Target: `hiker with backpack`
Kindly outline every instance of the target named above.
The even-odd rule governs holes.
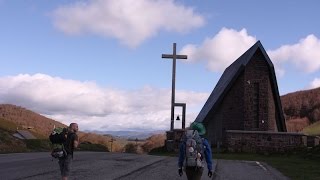
[[[77,133],[78,129],[78,124],[76,123],[71,123],[69,127],[67,128],[55,128],[54,130],[49,137],[49,138],[52,143],[54,147],[54,148],[51,154],[53,158],[58,158],[59,160],[58,162],[59,164],[62,180],[67,180],[70,172],[70,168],[73,157],[73,153],[74,149],[78,147],[79,143],[78,137],[76,133]]]
[[[212,153],[211,148],[207,140],[203,137],[206,132],[205,128],[203,124],[198,122],[194,122],[190,125],[190,129],[187,130],[181,140],[179,151],[178,173],[181,177],[183,175],[183,171],[182,167],[184,166],[184,170],[186,173],[188,180],[200,180],[204,169],[204,160],[206,161],[207,165],[208,172],[208,176],[211,178],[213,174],[212,171]]]

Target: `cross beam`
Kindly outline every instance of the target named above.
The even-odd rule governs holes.
[[[166,58],[173,59],[172,76],[172,90],[171,107],[171,125],[170,130],[172,131],[174,128],[174,116],[175,98],[175,85],[176,67],[176,59],[187,59],[187,55],[177,55],[176,52],[176,43],[173,43],[173,54],[162,54],[162,58]]]

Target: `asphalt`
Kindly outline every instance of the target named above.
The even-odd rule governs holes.
[[[272,167],[265,163],[256,161],[246,161],[226,160],[222,160],[218,159],[217,162],[216,171],[215,169],[214,178],[216,180],[288,180],[289,178],[285,176],[281,173]]]
[[[117,153],[85,152],[75,152],[71,174],[69,178],[71,180],[137,180],[187,180],[185,173],[181,178],[178,174],[177,167],[177,157],[171,157]],[[0,154],[0,180],[47,180],[60,179],[59,169],[57,160],[51,158],[49,152],[44,153],[32,153],[10,154]],[[266,164],[249,161],[240,161],[214,160],[214,179],[259,179],[263,180],[266,179],[288,179],[279,172]],[[207,175],[207,170],[205,170],[202,179],[207,180],[211,179]]]

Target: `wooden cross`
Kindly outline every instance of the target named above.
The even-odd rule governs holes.
[[[162,54],[162,58],[166,58],[173,59],[172,76],[172,90],[171,107],[171,125],[170,130],[172,131],[174,128],[174,116],[175,98],[175,85],[176,67],[176,59],[187,59],[187,55],[177,55],[176,52],[176,43],[173,43],[173,54]]]

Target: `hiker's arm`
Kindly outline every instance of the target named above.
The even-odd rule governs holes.
[[[179,150],[179,156],[178,167],[181,168],[182,168],[185,156],[185,143],[183,142],[181,142]]]
[[[77,148],[79,144],[79,139],[77,135],[75,135],[74,144],[74,148]]]
[[[211,148],[207,140],[204,140],[204,142],[205,150],[204,150],[206,162],[207,162],[207,166],[208,170],[212,170],[212,153]]]
[[[185,156],[184,152],[185,146],[183,142],[182,142],[179,147],[179,156],[178,167],[181,168],[182,168]]]

